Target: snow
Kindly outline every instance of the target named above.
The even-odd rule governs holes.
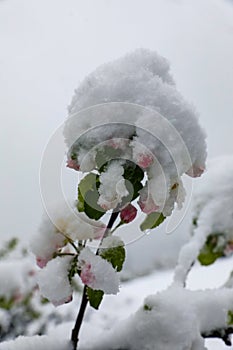
[[[101,290],[107,294],[117,294],[119,291],[119,278],[116,272],[110,263],[105,260],[99,256],[95,255],[90,249],[86,247],[81,252],[78,258],[79,263],[81,270],[80,276],[82,280],[82,282],[90,287],[95,290]]]
[[[197,219],[197,223],[199,226],[202,222],[209,226],[209,233],[224,233],[228,236],[229,240],[233,237],[233,185],[232,181],[233,167],[233,156],[229,155],[230,156],[223,156],[211,159],[208,163],[208,170],[198,185],[194,194],[194,200],[193,217]],[[223,210],[225,215],[222,216]],[[219,218],[221,215],[221,221]]]
[[[125,180],[122,175],[124,174],[124,169],[122,165],[121,166],[121,161],[112,161],[107,168],[107,170],[100,175],[100,186],[98,191],[100,195],[98,201],[98,203],[103,209],[108,210],[114,208],[121,203],[123,197],[127,196],[129,193],[125,185]]]
[[[105,225],[100,221],[91,220],[83,213],[79,213],[75,207],[65,202],[60,205],[56,205],[50,212],[50,216],[46,213],[44,214],[41,225],[40,225],[37,233],[32,236],[30,244],[31,250],[37,257],[37,262],[40,267],[44,267],[46,264],[53,256],[60,249],[67,245],[67,237],[72,240],[97,239],[101,237],[105,229]]]
[[[232,181],[233,169],[233,156],[223,156],[209,160],[208,170],[204,175],[202,181],[199,182],[194,192],[193,203],[193,217],[197,223],[193,230],[193,234],[189,242],[181,248],[178,264],[176,268],[174,279],[177,282],[184,283],[187,274],[193,263],[196,259],[208,236],[212,234],[219,236],[218,244],[226,247],[223,254],[227,255],[232,253],[233,227],[233,185]]]
[[[96,346],[102,345],[103,332],[109,334],[111,328],[121,324],[126,319],[138,309],[142,313],[142,306],[145,305],[144,299],[149,295],[160,291],[160,302],[161,300],[161,291],[165,290],[171,284],[173,275],[172,271],[158,272],[124,283],[118,296],[106,295],[98,311],[88,307],[80,337],[80,350],[97,350]],[[73,326],[73,322],[64,323],[57,327],[51,326],[47,336],[40,337],[21,337],[16,341],[11,341],[0,343],[0,350],[26,350],[33,346],[35,350],[39,350],[49,344],[48,349],[56,349],[69,350],[68,341],[65,341],[70,335],[71,330]],[[199,291],[209,287],[214,288],[218,288],[224,284],[228,277],[232,268],[232,258],[221,259],[215,266],[206,267],[196,266],[192,269],[188,279],[188,286],[191,291],[196,291],[200,295]],[[226,347],[221,340],[210,339],[205,341],[206,347],[210,350],[219,350],[230,349],[233,347]],[[182,307],[181,310],[176,309],[176,299],[173,305],[168,299],[169,306],[180,312],[183,309],[184,301],[189,300],[192,304],[192,294],[188,295],[180,295]],[[202,311],[203,304],[197,311],[201,317],[205,315]],[[173,325],[178,324],[179,316],[173,320]],[[171,316],[170,309],[166,320]],[[217,302],[213,312],[219,306]],[[216,318],[216,313],[213,318],[213,323]],[[193,316],[188,315],[188,321]],[[182,338],[180,331],[178,335]],[[77,309],[77,302],[74,307]],[[183,301],[181,297],[186,297]]]
[[[122,246],[124,246],[124,242],[118,237],[113,235],[111,236],[109,236],[103,239],[102,243],[101,241],[100,251],[101,253],[101,249],[106,249]]]
[[[206,149],[205,134],[199,124],[197,114],[191,106],[186,103],[178,91],[170,74],[170,69],[166,60],[155,52],[145,49],[138,49],[120,58],[101,66],[83,80],[76,91],[69,109],[69,116],[65,124],[64,131],[65,140],[68,147],[68,165],[83,172],[99,169],[98,154],[102,154],[106,146],[118,151],[118,155],[109,159],[119,158],[133,161],[144,169],[148,175],[147,194],[142,190],[140,204],[145,212],[160,211],[166,215],[170,215],[177,199],[181,207],[185,194],[180,177],[185,173],[193,177],[200,176],[205,168]],[[106,209],[115,208],[127,193],[123,179],[118,179],[118,171],[120,176],[122,175],[120,169],[115,171],[116,179],[114,179],[111,170],[117,160],[113,161],[101,174],[101,180],[99,204]],[[176,187],[176,191],[171,190]]]
[[[48,262],[46,266],[39,272],[38,277],[38,283],[40,291],[43,296],[49,300],[56,306],[72,301],[72,289],[68,277],[69,270],[72,257],[68,256],[63,257],[57,257]]]
[[[16,259],[9,259],[11,260],[1,261],[0,266],[0,297],[6,296],[10,299],[11,298],[21,298],[21,296],[30,291],[35,284],[36,284],[35,279],[35,275],[34,277],[35,272],[32,259],[26,259],[22,260]]]
[[[0,344],[0,349],[3,350],[15,350],[13,349],[22,350],[39,350],[43,349],[54,350],[71,350],[72,348],[69,343],[68,341],[58,339],[58,338],[55,339],[50,337],[44,336],[35,336],[30,338],[22,337],[16,338],[18,339],[14,341],[10,341],[4,344]]]

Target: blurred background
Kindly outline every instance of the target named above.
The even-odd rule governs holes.
[[[174,78],[178,89],[186,99],[194,105],[200,116],[200,122],[207,132],[208,157],[233,153],[232,135],[233,123],[233,1],[227,0],[100,0],[0,0],[0,109],[1,113],[0,142],[1,163],[0,182],[1,204],[0,239],[5,240],[15,236],[20,237],[26,244],[31,235],[37,230],[43,210],[40,192],[39,179],[40,164],[43,152],[51,136],[67,116],[67,107],[71,100],[74,90],[82,79],[99,65],[121,56],[139,47],[155,50],[169,60]],[[154,268],[168,267],[174,264],[180,247],[188,237],[190,224],[190,209],[185,218],[172,234],[166,234],[166,223],[157,230],[128,246],[128,259],[126,265],[128,276],[144,273]],[[134,224],[126,228],[130,230],[138,230]]]

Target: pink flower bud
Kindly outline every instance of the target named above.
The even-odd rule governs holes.
[[[45,267],[50,259],[40,258],[42,257],[36,257],[36,262],[38,267],[43,268]]]
[[[137,210],[132,204],[128,204],[125,208],[121,210],[120,215],[121,220],[125,223],[129,223],[134,220],[137,214]]]
[[[195,178],[196,177],[200,177],[203,173],[205,169],[204,167],[198,167],[194,165],[185,173],[191,177]]]
[[[233,252],[233,241],[229,241],[224,250],[224,255],[227,256],[231,255]]]
[[[67,164],[66,166],[77,171],[79,171],[80,167],[76,160],[70,159],[67,160]]]
[[[151,154],[145,153],[141,153],[143,154],[138,155],[137,161],[137,165],[144,169],[149,167],[153,162],[154,158],[153,160],[153,155]]]

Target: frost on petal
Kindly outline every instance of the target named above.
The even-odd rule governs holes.
[[[90,248],[84,248],[81,252],[79,256],[78,260],[81,270],[81,274],[80,276],[83,282],[94,290],[101,290],[107,294],[116,294],[119,290],[119,279],[117,274],[110,263],[98,256],[91,252]]]
[[[38,283],[40,291],[43,296],[49,300],[56,306],[72,301],[72,289],[68,277],[70,267],[70,263],[73,257],[58,257],[50,261],[49,261],[45,268],[40,271],[38,277]]]

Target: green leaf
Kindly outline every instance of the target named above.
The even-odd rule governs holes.
[[[145,311],[151,311],[152,309],[152,307],[146,304],[145,304],[143,308]]]
[[[88,287],[87,288],[87,295],[90,305],[91,306],[97,310],[98,310],[100,304],[103,298],[104,292],[100,290],[93,290],[92,288]]]
[[[0,309],[10,310],[14,305],[15,303],[13,298],[8,299],[4,296],[1,296],[0,299]]]
[[[131,161],[127,160],[125,164],[123,165],[124,169],[124,178],[131,182],[135,184],[135,183],[140,182],[143,180],[144,176],[144,171],[136,164]]]
[[[126,204],[134,200],[139,196],[139,192],[143,187],[142,183],[140,182],[142,181],[144,177],[144,173],[142,169],[137,165],[131,161],[127,160],[123,166],[124,168],[124,172],[123,176],[125,179],[125,185],[129,193],[126,197],[124,197],[122,201],[122,205]]]
[[[208,237],[205,244],[202,249],[198,257],[199,262],[203,265],[206,266],[213,264],[218,258],[223,256],[224,252],[225,244],[221,244],[221,245],[218,244],[219,240],[219,238],[225,236],[221,234],[212,234],[208,236]],[[223,242],[225,241],[224,239]]]
[[[75,256],[72,260],[70,265],[70,269],[68,273],[68,278],[70,283],[71,283],[73,278],[75,275],[76,274],[78,273],[78,256]]]
[[[149,213],[151,214],[147,215],[146,219],[141,223],[140,227],[141,231],[143,231],[147,230],[152,229],[160,225],[166,218],[162,213],[155,212],[153,213]]]
[[[227,324],[229,325],[233,325],[233,311],[231,310],[228,311],[227,320]]]
[[[116,269],[117,272],[121,271],[124,263],[126,254],[125,253],[125,249],[123,245],[122,245],[111,248],[102,248],[100,251],[100,256],[104,259],[111,263],[114,269]]]
[[[78,186],[78,197],[77,208],[79,212],[85,212],[85,213],[88,217],[92,219],[99,220],[105,213],[101,207],[97,204],[99,197],[98,189],[99,183],[99,176],[95,174],[91,173],[87,175],[80,181],[80,182]]]

